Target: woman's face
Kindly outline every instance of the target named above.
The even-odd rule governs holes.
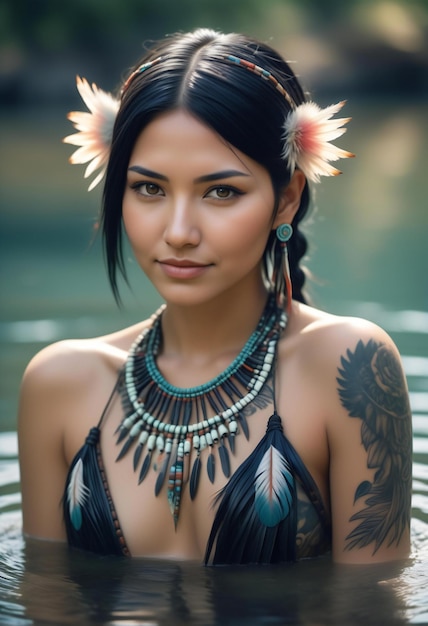
[[[261,260],[272,225],[274,205],[274,194],[269,174],[265,169],[247,156],[231,147],[209,128],[185,111],[179,110],[162,114],[149,124],[138,138],[130,159],[123,202],[123,217],[125,229],[138,263],[166,302],[185,305],[198,304],[226,295],[231,290],[262,290]]]

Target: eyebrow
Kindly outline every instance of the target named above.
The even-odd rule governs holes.
[[[226,170],[212,173],[195,178],[193,183],[197,184],[222,179],[230,178],[239,176],[244,177],[248,177],[249,175],[241,171],[237,170]],[[168,181],[167,177],[159,173],[143,167],[136,165],[128,168],[128,170],[152,178],[164,181]]]

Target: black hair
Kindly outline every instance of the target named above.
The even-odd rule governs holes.
[[[271,178],[277,206],[280,194],[289,182],[292,175],[283,158],[283,124],[290,107],[286,99],[270,81],[227,60],[230,55],[259,65],[272,74],[286,90],[296,106],[305,101],[304,92],[291,68],[277,52],[269,46],[241,34],[225,34],[207,29],[199,29],[193,32],[171,36],[154,45],[132,70],[133,72],[143,64],[162,56],[161,61],[132,76],[124,91],[115,124],[103,196],[102,231],[109,279],[115,298],[119,301],[117,270],[127,279],[123,255],[122,203],[129,161],[135,143],[142,130],[160,113],[180,108],[186,110],[215,131],[228,143],[266,168]],[[292,222],[293,235],[288,244],[290,270],[294,299],[306,302],[303,292],[305,273],[299,264],[307,249],[307,240],[298,227],[308,209],[310,198],[307,183],[302,194],[300,206]],[[269,251],[273,252],[277,264],[281,263],[281,250],[275,243],[276,238],[273,231],[268,240],[264,257],[266,272],[266,258]]]

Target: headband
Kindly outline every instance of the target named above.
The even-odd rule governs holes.
[[[330,119],[344,106],[345,100],[322,109],[315,102],[305,102],[297,105],[284,87],[271,72],[255,64],[229,54],[224,59],[257,75],[271,82],[274,88],[280,92],[290,107],[282,127],[283,150],[281,155],[292,174],[298,167],[310,182],[319,182],[321,176],[335,176],[342,173],[329,163],[339,159],[353,157],[352,153],[339,148],[330,142],[347,132],[343,127],[351,118]],[[72,112],[67,115],[78,132],[64,138],[63,142],[80,147],[69,157],[72,164],[88,164],[84,174],[85,179],[90,177],[96,170],[100,170],[89,186],[89,192],[101,181],[105,173],[109,157],[114,125],[120,102],[111,95],[98,88],[95,84],[90,85],[84,78],[77,77],[77,89],[90,112]],[[140,74],[162,61],[164,57],[159,57],[145,63],[132,72],[122,87],[121,96],[125,92],[136,75]]]

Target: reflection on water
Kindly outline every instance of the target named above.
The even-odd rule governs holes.
[[[428,624],[428,320],[426,175],[427,143],[420,140],[427,125],[425,106],[409,105],[387,108],[383,102],[381,107],[355,108],[349,113],[364,126],[350,126],[346,143],[359,157],[344,165],[344,176],[326,183],[318,194],[319,216],[309,228],[314,245],[309,265],[317,280],[312,291],[317,304],[333,312],[367,317],[387,329],[399,347],[408,380],[414,420],[414,466],[412,532],[413,557],[407,564],[369,567],[338,567],[323,559],[279,567],[204,568],[197,564],[183,564],[145,560],[122,560],[70,552],[61,544],[31,541],[25,544],[21,536],[19,480],[15,418],[19,381],[26,363],[46,343],[71,336],[80,337],[102,334],[147,316],[159,304],[152,290],[130,270],[136,296],[125,296],[125,310],[117,311],[111,297],[103,269],[99,242],[88,248],[98,197],[86,195],[80,172],[69,170],[66,164],[68,153],[58,140],[70,130],[51,121],[63,118],[64,112],[33,118],[22,116],[0,120],[0,182],[2,190],[0,276],[3,299],[0,312],[0,621],[7,626],[84,624],[135,625],[286,625],[328,626]]]
[[[205,568],[197,564],[94,556],[70,551],[62,544],[32,541],[25,544],[17,538],[16,530],[10,529],[3,523],[4,540],[11,549],[2,552],[0,564],[2,572],[0,609],[1,623],[6,625],[43,624],[105,624],[175,626],[183,625],[260,626],[266,624],[280,625],[355,626],[363,623],[368,626],[416,624],[426,623],[428,615],[423,613],[423,603],[426,598],[426,572],[421,554],[410,563],[364,567],[335,566],[325,559],[302,562],[290,566]]]

